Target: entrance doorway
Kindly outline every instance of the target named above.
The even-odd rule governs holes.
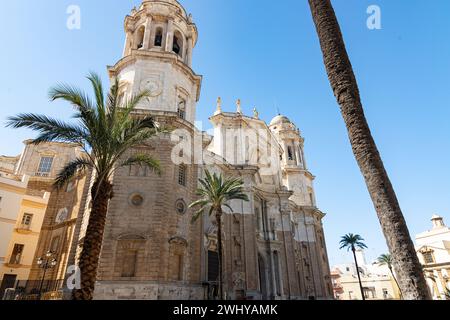
[[[5,274],[2,280],[0,288],[0,300],[2,300],[4,296],[5,290],[11,288],[15,288],[16,281],[17,277],[17,275]]]
[[[259,274],[260,284],[260,288],[262,297],[262,300],[266,300],[268,299],[267,280],[266,266],[265,265],[264,260],[261,255],[258,255]]]

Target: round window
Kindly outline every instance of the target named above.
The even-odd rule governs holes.
[[[184,200],[180,199],[176,202],[176,209],[179,214],[184,214],[186,211],[186,202],[185,204]]]
[[[131,200],[131,204],[135,206],[141,206],[143,204],[144,200],[143,196],[139,194],[134,194],[136,195],[132,195],[131,199],[129,200]]]

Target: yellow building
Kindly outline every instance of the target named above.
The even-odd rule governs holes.
[[[53,183],[57,174],[67,163],[80,155],[82,151],[78,145],[51,142],[35,145],[28,139],[22,152],[18,157],[0,157],[0,300],[3,296],[5,289],[11,288],[20,289],[29,286],[30,271],[35,262],[39,238],[47,208],[50,203],[50,194],[53,190]],[[33,277],[33,281],[39,281]]]
[[[46,192],[36,192],[32,195],[27,193],[29,178],[28,176],[18,176],[2,172],[0,175],[0,277],[1,281],[0,290],[0,295],[3,296],[4,290],[15,285],[19,281],[26,281],[29,275],[35,252],[44,215],[46,209],[50,194]]]
[[[416,250],[419,258],[424,268],[425,276],[431,293],[434,300],[445,300],[450,298],[446,295],[450,290],[450,228],[445,225],[443,218],[437,215],[433,215],[431,220],[432,222],[432,229],[421,233],[416,236]]]

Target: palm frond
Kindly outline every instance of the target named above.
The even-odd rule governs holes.
[[[89,113],[94,110],[92,102],[89,98],[87,94],[80,89],[66,84],[61,83],[54,87],[49,90],[49,97],[51,101],[62,100],[69,102],[75,109],[81,113]]]
[[[387,265],[389,267],[393,266],[392,265],[392,258],[390,254],[381,254],[377,259],[378,264],[383,265]]]
[[[54,187],[59,190],[65,186],[78,172],[83,171],[93,166],[92,162],[88,159],[83,157],[79,157],[72,161],[67,164],[57,175],[54,183]]]
[[[83,127],[71,124],[42,115],[28,113],[24,113],[9,118],[5,126],[15,128],[27,128],[39,132],[39,136],[33,140],[33,143],[38,144],[44,142],[49,142],[54,141],[74,143],[82,143],[88,136],[88,134]]]
[[[152,157],[146,154],[137,154],[132,156],[125,161],[121,164],[122,168],[124,166],[138,165],[142,167],[146,167],[150,169],[158,174],[161,174],[161,169],[159,160],[155,159]]]
[[[97,105],[97,109],[104,109],[104,94],[102,82],[100,76],[96,73],[91,71],[87,77],[87,78],[91,83],[95,96]]]
[[[233,211],[228,202],[232,200],[238,200],[249,201],[248,196],[243,191],[243,180],[236,178],[225,178],[222,174],[212,173],[208,170],[205,170],[205,179],[199,179],[200,188],[198,188],[196,194],[201,198],[198,200],[193,202],[190,206],[191,207],[201,206],[203,210],[209,205],[209,216],[215,211],[220,213],[221,208],[225,207]]]
[[[349,233],[341,237],[340,244],[340,248],[338,249],[342,249],[347,248],[347,250],[358,248],[362,249],[367,248],[367,247],[363,241],[365,240],[360,236],[361,235]]]

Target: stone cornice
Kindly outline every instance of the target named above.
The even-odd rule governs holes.
[[[286,173],[296,173],[303,174],[308,178],[312,180],[316,180],[314,179],[316,178],[310,171],[299,168],[295,166],[289,167],[290,166],[286,166],[281,170]]]
[[[141,50],[133,49],[130,55],[124,57],[120,60],[113,66],[109,66],[107,67],[110,78],[115,77],[125,68],[135,63],[139,58],[146,59],[160,59],[165,62],[168,62],[177,67],[187,75],[193,82],[197,84],[196,102],[198,102],[200,98],[202,79],[204,78],[200,75],[197,75],[190,67],[180,60],[178,55],[172,52],[154,51]]]
[[[229,124],[235,123],[241,121],[250,127],[249,122],[254,122],[259,124],[263,126],[267,130],[268,134],[272,139],[273,142],[277,144],[278,149],[280,153],[283,153],[283,149],[275,135],[264,120],[258,119],[241,114],[232,112],[221,112],[215,114],[209,118],[210,122],[214,124],[218,123],[222,124]]]
[[[176,19],[184,21],[189,30],[193,33],[194,47],[197,43],[198,39],[198,30],[196,24],[191,21],[185,9],[181,4],[177,4],[169,3],[165,1],[152,1],[151,4],[158,4],[167,6],[172,8],[170,15],[164,16],[167,20],[172,19]],[[124,22],[124,28],[127,32],[128,30],[135,31],[137,22],[138,24],[142,18],[150,17],[154,18],[162,15],[157,12],[152,12],[152,8],[144,2],[142,6],[136,12],[131,15],[126,15]],[[132,25],[132,28],[129,26]]]

